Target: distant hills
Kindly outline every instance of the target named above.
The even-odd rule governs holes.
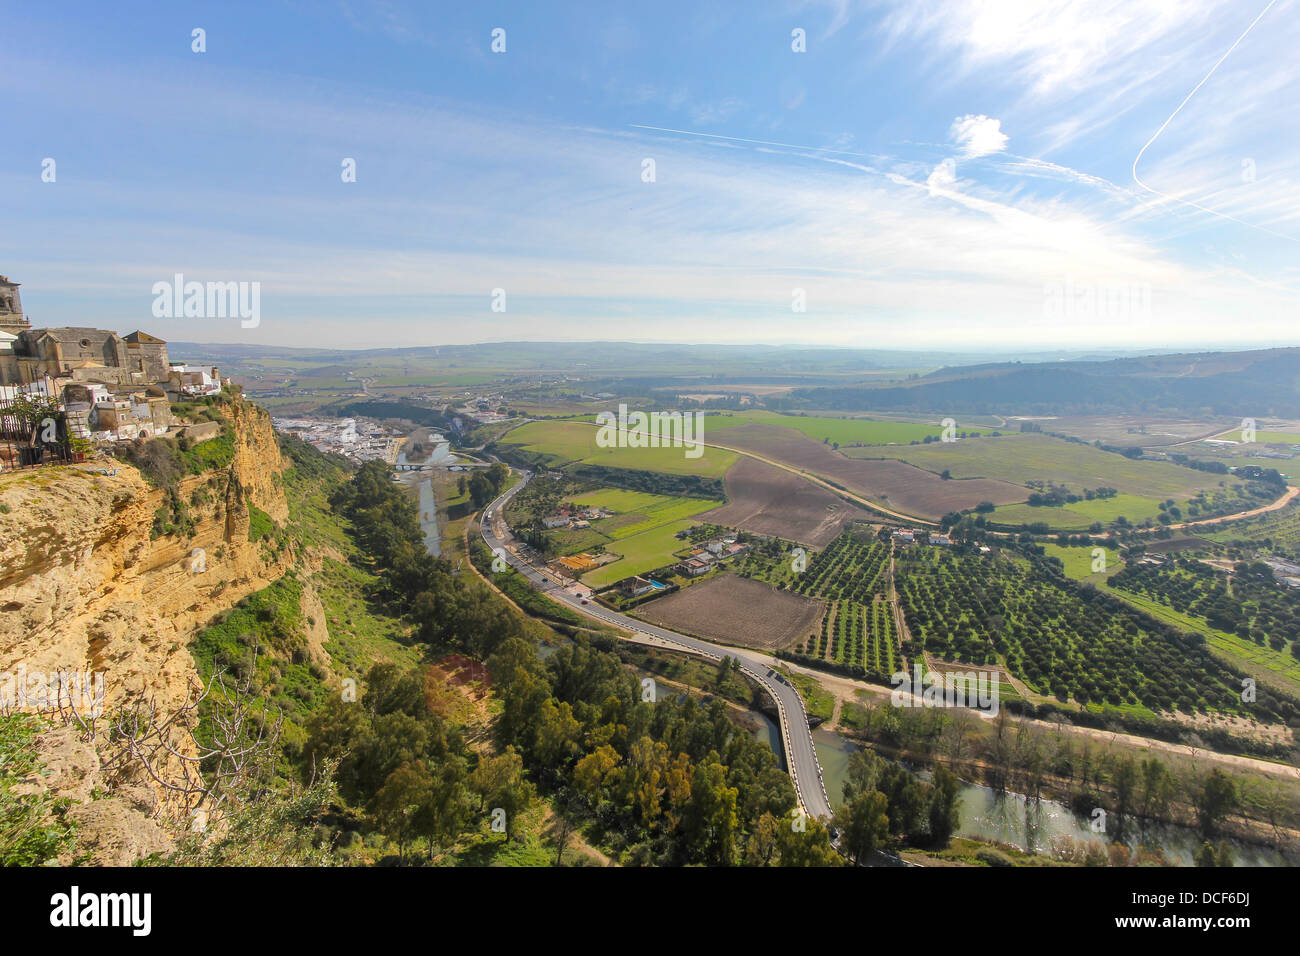
[[[1067,361],[1043,363],[1004,363],[942,368],[905,385],[802,388],[787,396],[792,405],[805,403],[836,410],[940,411],[958,409],[968,414],[1138,414],[1223,415],[1249,417],[1300,417],[1300,348],[1233,352],[1211,352],[1132,357],[1102,361]]]
[[[828,374],[851,375],[865,370],[910,369],[968,366],[993,360],[1003,362],[1108,359],[1129,352],[1097,350],[1085,351],[966,352],[748,345],[696,345],[593,341],[589,342],[504,342],[467,345],[364,349],[324,349],[258,345],[169,342],[169,351],[196,361],[272,363],[276,361],[321,363],[344,367],[411,362],[422,367],[467,368],[494,368],[524,371],[564,371],[573,374],[625,372],[658,375],[674,372],[688,380],[700,377],[721,378],[739,373],[803,375],[813,378]]]
[[[795,387],[789,394],[765,399],[772,408],[941,413],[1043,415],[1086,414],[1174,414],[1187,416],[1300,417],[1300,348],[1179,353],[1108,354],[1104,351],[1004,354],[990,363],[988,354],[754,345],[683,345],[613,342],[510,342],[449,346],[355,350],[170,342],[172,354],[194,361],[211,361],[234,373],[288,364],[303,379],[382,374],[461,376],[470,371],[488,377],[567,376],[597,388],[617,382],[620,395],[632,389],[697,388],[711,384],[778,384]]]

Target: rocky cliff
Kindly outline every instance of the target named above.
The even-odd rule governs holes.
[[[281,576],[293,559],[288,548],[275,553],[263,543],[249,541],[250,503],[283,524],[289,513],[279,480],[285,466],[266,412],[257,406],[235,401],[222,409],[235,427],[235,453],[228,467],[177,479],[171,488],[151,486],[134,467],[114,463],[82,465],[0,474],[0,673],[76,671],[103,672],[106,707],[133,691],[149,691],[164,705],[183,699],[187,685],[198,676],[186,645],[191,636],[238,600]],[[154,516],[170,500],[185,507],[186,530],[155,537]]]

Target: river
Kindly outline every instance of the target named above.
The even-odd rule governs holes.
[[[999,793],[987,787],[963,782],[960,794],[958,836],[1001,842],[1029,851],[1050,854],[1053,842],[1066,838],[1081,842],[1105,845],[1112,841],[1104,834],[1092,832],[1089,819],[1059,801],[1044,799],[1033,801],[1023,795],[1009,792]],[[1190,866],[1202,841],[1195,829],[1171,824],[1133,821],[1125,840],[1132,848],[1141,845],[1159,847],[1172,864]],[[858,745],[834,732],[816,728],[813,736],[827,792],[834,807],[843,803],[843,788],[850,757]],[[1300,866],[1300,861],[1274,848],[1228,839],[1235,866]],[[779,737],[774,746],[779,748]]]
[[[426,549],[429,554],[436,557],[441,556],[441,539],[437,516],[437,505],[432,479],[424,476],[424,472],[414,471],[400,472],[396,475],[406,483],[417,484],[419,496],[419,519]],[[429,441],[435,446],[428,457],[418,462],[408,462],[404,448],[395,460],[397,465],[418,464],[452,464],[456,458],[450,454],[450,443],[441,435],[431,434]]]

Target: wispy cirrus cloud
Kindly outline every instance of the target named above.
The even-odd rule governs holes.
[[[8,228],[0,233],[0,263],[23,282],[27,306],[47,322],[146,325],[150,283],[180,270],[197,278],[261,278],[265,299],[259,340],[295,344],[309,331],[336,345],[591,337],[946,347],[1117,342],[1140,344],[1293,341],[1297,271],[1275,247],[1136,193],[1127,177],[1133,154],[1187,89],[1192,60],[1220,51],[1224,3],[1046,3],[1067,18],[1063,26],[1017,4],[842,2],[757,10],[740,24],[691,8],[686,30],[657,10],[618,23],[512,12],[509,55],[488,53],[486,21],[466,11],[430,36],[419,5],[383,0],[334,40],[346,51],[359,42],[393,66],[347,84],[332,77],[343,60],[331,55],[321,76],[221,58],[141,63],[14,52],[0,81],[16,134],[37,155],[60,155],[60,183],[44,187],[23,161],[0,158]],[[1282,25],[1201,94],[1148,155],[1151,183],[1266,223],[1296,216],[1293,66],[1277,61]],[[1053,323],[1043,312],[1044,286],[1066,280],[1151,289],[1152,312],[1144,322]],[[239,340],[248,333],[175,323],[156,332],[175,339]],[[789,51],[789,29],[808,17],[809,54]],[[434,63],[414,37],[439,40],[453,54]],[[358,182],[339,182],[340,158],[357,159]],[[507,313],[487,310],[492,288],[508,290]],[[809,312],[791,313],[792,289],[805,290]],[[288,39],[285,52],[306,59],[312,46]],[[655,160],[654,181],[642,178],[644,159]]]

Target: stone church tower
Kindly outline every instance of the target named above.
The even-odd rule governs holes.
[[[0,332],[6,332],[15,335],[30,328],[30,324],[23,314],[19,292],[19,284],[11,281],[6,276],[0,275]]]

